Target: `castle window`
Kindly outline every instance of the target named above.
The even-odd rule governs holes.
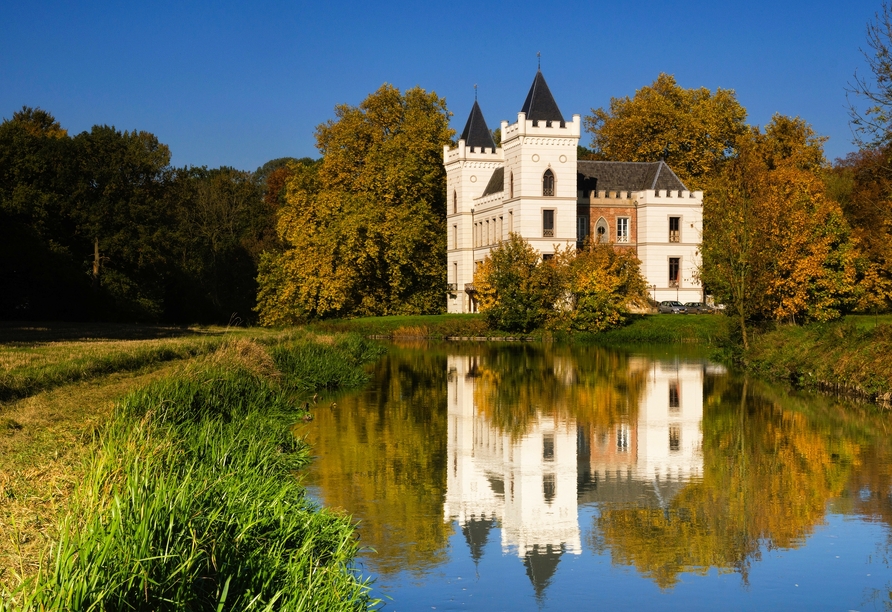
[[[587,215],[579,215],[577,218],[577,248],[581,248],[589,235],[589,229],[590,217]]]
[[[674,424],[669,426],[669,448],[670,452],[679,452],[681,448],[680,442],[681,434],[681,430],[679,425]]]
[[[628,243],[630,239],[629,236],[630,233],[629,230],[630,219],[626,217],[619,217],[617,220],[617,224],[616,243]]]
[[[669,287],[674,288],[679,288],[679,276],[680,258],[669,258]]]
[[[555,178],[553,173],[551,169],[547,169],[544,174],[542,179],[543,185],[543,196],[554,196],[554,188]]]
[[[599,244],[607,244],[610,240],[608,223],[604,217],[600,217],[597,222],[595,227],[596,241]]]
[[[680,242],[680,217],[669,217],[669,243],[676,243]]]
[[[457,225],[453,225],[453,249],[457,249]]]
[[[457,214],[457,193],[454,189],[453,196],[453,214]]]
[[[514,217],[513,215],[513,211],[509,211],[509,225],[508,229],[509,233],[513,233],[514,229],[513,221]]]
[[[510,198],[514,198],[514,187],[513,174],[513,170],[509,175],[509,196]]]
[[[552,209],[547,209],[542,211],[543,215],[543,237],[554,237],[555,217],[555,211]]]

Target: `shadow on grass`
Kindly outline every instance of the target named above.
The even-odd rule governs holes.
[[[61,341],[106,340],[144,340],[174,338],[199,335],[220,335],[224,330],[205,330],[180,326],[168,326],[108,323],[35,322],[31,321],[0,321],[0,344],[45,343]]]

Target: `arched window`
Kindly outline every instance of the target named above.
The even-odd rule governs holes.
[[[513,174],[513,170],[509,175],[509,198],[514,198],[514,187]]]
[[[453,196],[453,214],[457,214],[457,193],[454,189]]]
[[[555,181],[553,172],[548,168],[543,175],[543,196],[554,196],[554,183]]]
[[[596,225],[596,242],[600,244],[605,244],[609,243],[610,239],[609,232],[609,227],[606,220],[602,216],[598,221]]]

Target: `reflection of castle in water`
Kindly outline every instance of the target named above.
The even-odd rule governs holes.
[[[495,428],[475,404],[477,356],[449,356],[448,361],[448,474],[444,518],[460,523],[476,562],[494,526],[500,523],[502,551],[518,553],[538,594],[545,588],[563,552],[581,553],[581,540],[577,512],[580,503],[617,502],[665,506],[684,483],[701,475],[701,461],[704,365],[699,363],[669,363],[630,358],[629,370],[648,373],[635,420],[600,428],[578,423],[557,409],[550,414],[537,413],[519,438]],[[556,357],[553,368],[564,386],[576,384],[573,368]]]

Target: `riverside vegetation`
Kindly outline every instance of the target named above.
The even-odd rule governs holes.
[[[2,349],[4,368],[3,390],[8,397],[27,397],[3,404],[0,479],[4,536],[0,545],[3,607],[10,610],[55,609],[81,610],[364,609],[375,605],[368,584],[351,564],[358,547],[350,517],[318,507],[307,499],[295,473],[309,462],[308,448],[291,432],[291,425],[305,417],[317,389],[357,386],[367,380],[360,367],[384,350],[355,334],[322,334],[305,331],[250,330],[224,334],[207,332],[157,340],[106,342],[63,342],[28,348],[11,342]],[[96,377],[115,368],[115,363],[130,371]],[[78,353],[79,367],[71,367],[71,354]]]

